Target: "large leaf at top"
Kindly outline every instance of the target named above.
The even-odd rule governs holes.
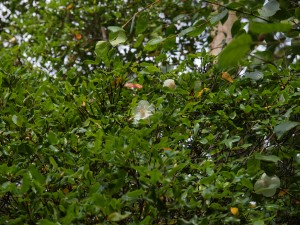
[[[245,55],[250,49],[250,46],[252,42],[250,35],[246,34],[242,34],[227,45],[221,53],[220,53],[218,61],[218,67],[223,68],[236,65]]]
[[[251,22],[249,26],[249,30],[254,33],[260,34],[276,32],[286,32],[292,29],[292,25],[287,23],[275,23],[269,24],[271,23],[265,23]]]
[[[258,12],[259,12],[261,16],[265,17],[269,17],[274,15],[279,9],[280,11],[279,5],[280,7],[279,3],[275,0],[271,0],[269,1],[263,6],[261,10],[258,10]]]
[[[286,132],[299,125],[300,124],[299,122],[287,121],[285,122],[284,122],[276,126],[275,125],[274,131],[278,138],[281,138]]]

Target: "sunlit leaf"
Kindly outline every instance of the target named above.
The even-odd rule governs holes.
[[[131,215],[132,214],[128,212],[124,214],[121,214],[117,212],[113,212],[115,213],[111,213],[108,217],[107,219],[110,221],[115,222],[117,222],[127,218],[127,217]]]
[[[126,42],[127,38],[125,34],[125,32],[121,31],[117,31],[119,32],[111,33],[110,34],[109,42],[110,42],[112,46],[116,46],[122,43]]]
[[[258,12],[259,12],[261,16],[265,17],[269,17],[274,15],[279,9],[280,11],[280,6],[278,2],[275,0],[271,0],[269,1],[263,6],[261,10],[258,10]]]
[[[12,121],[15,122],[13,123],[19,126],[18,117],[17,115],[13,115],[12,117]]]

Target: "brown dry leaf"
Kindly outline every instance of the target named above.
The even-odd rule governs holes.
[[[123,78],[121,77],[117,77],[113,80],[115,81],[113,82],[115,86],[119,86],[123,80]]]
[[[234,81],[228,72],[222,72],[222,78],[228,81],[228,82],[233,83]]]
[[[172,149],[168,147],[164,147],[163,150],[168,151],[168,150],[172,150]]]
[[[72,9],[74,5],[72,3],[70,4],[66,7],[67,10],[71,10]]]
[[[66,194],[70,193],[69,192],[69,189],[67,187],[63,189],[63,193]]]
[[[206,92],[209,91],[209,88],[204,88],[198,92],[196,97],[201,97],[205,91]]]
[[[280,190],[278,194],[278,197],[281,197],[287,194],[287,190]]]
[[[233,215],[238,215],[239,211],[237,207],[231,207],[230,210]]]

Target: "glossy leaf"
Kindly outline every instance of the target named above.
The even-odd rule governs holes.
[[[274,127],[274,131],[278,138],[280,138],[287,132],[300,124],[299,122],[287,121],[285,122],[283,122],[278,125]]]

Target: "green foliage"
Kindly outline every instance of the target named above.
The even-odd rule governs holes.
[[[224,69],[230,66],[233,66],[239,63],[239,61],[243,59],[243,58],[250,50],[250,46],[252,42],[250,35],[244,34],[243,34],[233,40],[228,46],[226,46],[219,56],[218,63],[219,67]]]
[[[23,2],[12,0],[0,4],[11,12],[6,20],[1,19],[0,50],[0,224],[222,224],[298,224],[299,205],[300,133],[300,88],[300,67],[297,48],[299,40],[298,3],[272,0],[266,3],[242,0],[231,3],[224,1],[216,13],[212,13],[212,4],[208,1],[36,1]],[[238,19],[232,30],[233,40],[226,46],[217,59],[206,51],[211,40],[209,34],[218,22],[224,23],[230,10],[236,11]],[[164,84],[169,78],[169,85]]]

